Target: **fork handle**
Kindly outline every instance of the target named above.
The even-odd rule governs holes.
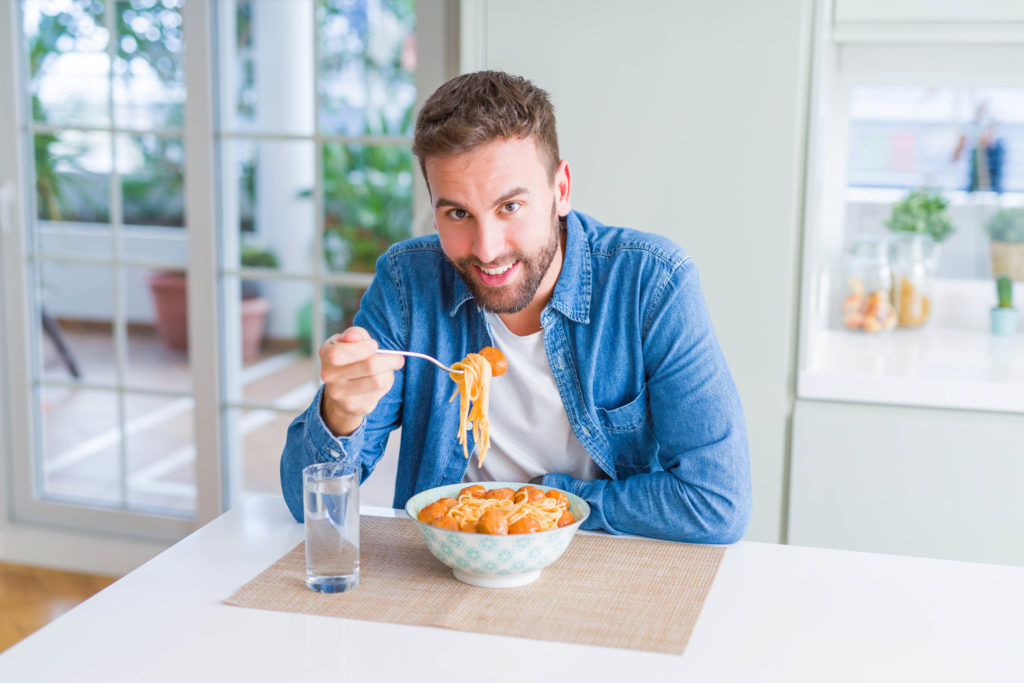
[[[377,354],[398,355],[420,358],[431,362],[441,369],[447,372],[459,374],[463,374],[463,370],[456,370],[445,365],[433,357],[422,353],[407,351],[382,349],[378,349]]]

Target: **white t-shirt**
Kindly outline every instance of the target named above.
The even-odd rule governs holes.
[[[482,468],[478,468],[476,456],[471,457],[464,481],[494,481],[525,482],[544,473],[561,473],[585,480],[596,479],[598,469],[577,438],[571,428],[546,356],[543,331],[521,337],[509,331],[496,313],[484,312],[492,331],[495,345],[507,358],[510,367],[505,374],[492,380],[489,405],[490,443]]]

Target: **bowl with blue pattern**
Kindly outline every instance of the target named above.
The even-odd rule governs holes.
[[[421,509],[445,497],[457,498],[459,491],[472,484],[460,483],[437,487],[418,493],[407,501],[405,510],[415,523],[430,552],[441,562],[451,568],[455,578],[465,583],[481,587],[496,588],[526,585],[538,579],[543,569],[558,560],[567,548],[577,530],[590,513],[590,507],[582,498],[562,490],[569,502],[569,510],[575,519],[574,523],[554,529],[532,533],[503,535],[459,531],[439,528],[417,520]],[[508,482],[482,482],[485,488],[511,488],[516,490],[527,484]],[[547,491],[553,488],[535,484],[538,489]]]

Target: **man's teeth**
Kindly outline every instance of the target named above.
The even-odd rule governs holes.
[[[481,270],[487,274],[493,276],[499,275],[505,273],[515,265],[515,262],[512,262],[506,265],[493,268],[485,268],[481,267]]]

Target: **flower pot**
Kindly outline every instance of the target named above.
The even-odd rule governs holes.
[[[992,240],[990,244],[990,255],[993,275],[997,277],[1001,275],[1005,275],[1016,281],[1024,281],[1024,243],[1005,242]]]
[[[179,351],[186,351],[188,338],[187,317],[188,313],[186,279],[184,273],[160,271],[151,273],[147,276],[147,283],[152,294],[156,316],[156,325],[158,334],[161,340],[168,349]]]
[[[182,272],[151,272],[146,279],[153,297],[158,336],[167,348],[174,351],[188,351],[188,308],[186,278]],[[242,354],[244,362],[250,362],[258,358],[262,339],[266,324],[266,319],[270,309],[270,300],[264,297],[254,297],[241,299]]]
[[[270,300],[264,297],[241,299],[242,328],[242,353],[244,362],[251,362],[258,358],[266,323],[266,319],[270,309]]]
[[[1017,308],[1007,308],[995,307],[991,309],[991,330],[993,334],[1002,335],[1011,335],[1016,333],[1019,317]]]

